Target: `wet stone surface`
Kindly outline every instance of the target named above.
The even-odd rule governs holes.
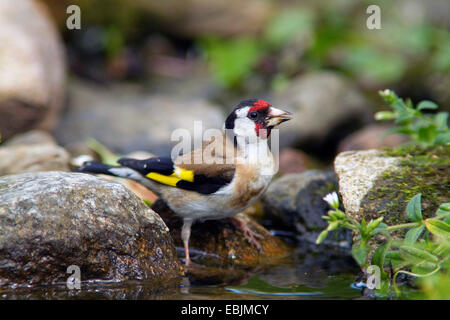
[[[236,229],[234,225],[227,219],[217,220],[212,220],[195,223],[192,227],[190,242],[192,258],[194,262],[214,268],[219,267],[230,267],[228,266],[249,268],[273,264],[278,262],[289,254],[290,250],[286,244],[276,237],[272,236],[269,231],[260,225],[254,220],[242,214],[238,214],[238,217],[246,222],[251,229],[264,237],[261,241],[262,248],[261,252],[247,241],[241,231]],[[181,231],[182,221],[167,207],[163,201],[157,200],[152,207],[165,221],[175,242],[178,247],[183,247],[180,235]]]
[[[122,185],[89,175],[77,173],[49,172],[39,172],[5,176],[0,178],[0,287],[18,287],[31,285],[65,283],[68,276],[66,272],[68,266],[75,265],[80,267],[82,281],[100,280],[105,281],[144,280],[147,286],[156,290],[179,284],[181,271],[173,242],[163,221],[136,196]]]

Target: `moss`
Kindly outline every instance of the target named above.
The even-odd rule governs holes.
[[[422,207],[424,217],[432,216],[441,203],[448,201],[448,191],[450,188],[449,176],[450,160],[450,148],[442,146],[428,148],[409,146],[390,149],[384,149],[386,156],[394,157],[398,157],[400,161],[398,166],[392,168],[384,172],[377,181],[374,182],[374,186],[362,202],[361,211],[365,213],[366,220],[376,218],[382,215],[385,217],[384,221],[389,224],[394,224],[406,222],[405,210],[407,203],[412,197],[418,193],[422,193]]]
[[[329,193],[330,193],[337,190],[338,188],[337,184],[333,182],[328,182],[316,189],[314,189],[314,194],[316,194],[318,196],[323,197]]]

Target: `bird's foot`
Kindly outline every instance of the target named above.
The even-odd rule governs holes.
[[[184,258],[186,259],[182,259],[182,260],[184,263],[184,267],[188,269],[189,268],[197,268],[202,267],[202,265],[194,262],[189,258],[189,259]]]
[[[264,238],[265,237],[258,233],[253,231],[248,225],[246,222],[236,217],[232,217],[231,220],[234,226],[242,231],[247,241],[261,252],[262,250],[262,246],[260,241],[264,239]]]

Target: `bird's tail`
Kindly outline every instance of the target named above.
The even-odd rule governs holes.
[[[100,162],[92,161],[87,161],[82,164],[80,168],[77,169],[78,172],[98,174],[104,174],[122,178],[125,178],[137,181],[155,193],[155,194],[160,195],[161,191],[160,190],[161,186],[153,181],[147,178],[137,171],[131,168],[123,166],[114,166],[105,164]]]
[[[117,175],[113,173],[113,172],[109,170],[115,167],[100,162],[94,161],[87,161],[82,164],[81,167],[76,169],[79,172],[87,173],[104,174],[108,175],[117,176]]]

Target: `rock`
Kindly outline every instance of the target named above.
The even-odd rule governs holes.
[[[283,174],[294,173],[301,173],[307,170],[310,165],[312,161],[310,157],[305,153],[300,150],[295,149],[291,148],[285,148],[280,152],[279,161],[279,173]]]
[[[131,279],[145,280],[153,284],[153,288],[159,289],[170,284],[178,285],[180,270],[173,242],[163,221],[137,197],[122,185],[114,183],[89,175],[79,173],[42,172],[5,176],[0,178],[0,277],[0,286],[5,286],[65,283],[68,276],[66,270],[69,265],[80,266],[82,281],[94,280],[117,281]]]
[[[297,231],[303,239],[314,243],[319,232],[326,227],[326,223],[321,217],[326,215],[329,208],[323,198],[327,194],[338,189],[336,176],[333,172],[329,172],[317,170],[311,170],[298,174],[287,174],[272,182],[268,189],[262,198],[262,204],[264,209],[265,217],[273,222],[278,227]]]
[[[448,1],[442,0],[429,1],[425,2],[418,0],[401,0],[395,3],[390,9],[394,12],[394,17],[403,21],[407,21],[407,26],[420,26],[426,23],[432,23],[444,27],[450,27],[450,5]]]
[[[237,231],[228,219],[216,220],[211,220],[195,223],[192,227],[190,242],[190,251],[192,260],[198,263],[201,259],[201,264],[210,267],[252,267],[272,264],[287,256],[289,253],[287,246],[279,239],[271,235],[269,231],[264,228],[251,218],[239,213],[238,217],[246,222],[252,230],[263,236],[265,238],[261,241],[262,249],[261,253],[245,239],[241,231]],[[157,200],[152,207],[162,218],[166,223],[177,246],[184,247],[180,236],[182,222],[166,205],[162,200]]]
[[[52,143],[26,144],[16,144],[17,140],[16,142],[0,147],[0,176],[5,175],[27,172],[48,171],[69,171],[69,163],[70,159],[69,155],[64,148],[58,146]]]
[[[171,142],[171,136],[174,130],[185,128],[193,135],[194,121],[202,120],[202,129],[215,128],[222,128],[225,116],[219,107],[204,100],[192,98],[179,99],[175,96],[145,94],[135,87],[123,85],[118,85],[107,88],[80,82],[72,82],[69,87],[71,101],[67,111],[62,118],[60,124],[56,130],[55,135],[60,143],[64,145],[85,141],[89,138],[94,138],[113,151],[124,154],[137,150],[145,150],[160,155],[170,155],[171,147],[176,145],[178,141]]]
[[[56,140],[48,133],[44,131],[38,130],[33,130],[20,134],[13,137],[1,145],[1,147],[6,146],[24,145],[47,144],[52,144],[56,145]]]
[[[450,175],[450,152],[448,148],[440,147],[425,149],[413,147],[405,147],[396,149],[380,150],[350,151],[340,153],[335,160],[335,168],[339,181],[339,189],[347,215],[358,220],[364,218],[368,221],[383,216],[383,222],[389,224],[406,222],[405,209],[408,201],[416,194],[422,193],[422,205],[424,217],[432,216],[441,203],[448,202],[448,191],[450,187],[449,179]]]
[[[54,125],[59,110],[64,102],[65,84],[65,73],[64,50],[56,30],[43,4],[33,0],[24,0],[19,2],[13,1],[0,1],[0,42],[2,46],[0,53],[0,64],[2,68],[0,75],[0,131],[3,139],[7,139],[13,135],[34,128],[50,129]]]
[[[443,74],[433,74],[427,77],[422,85],[425,85],[430,92],[431,96],[430,100],[435,101],[439,106],[441,111],[450,112],[450,94],[447,89],[450,85],[450,75],[444,71]]]
[[[304,74],[292,81],[290,85],[275,96],[272,102],[293,113],[293,120],[283,124],[283,138],[280,142],[280,146],[303,146],[313,150],[322,151],[324,144],[336,145],[340,139],[369,121],[371,113],[370,104],[358,90],[348,81],[337,73],[326,71]]]
[[[274,6],[271,1],[249,0],[244,2],[237,0],[222,1],[218,0],[171,0],[162,2],[160,1],[140,1],[136,2],[145,10],[154,16],[154,19],[162,24],[171,31],[184,36],[195,37],[212,35],[223,36],[249,34],[253,34],[261,31],[273,12]]]
[[[183,0],[153,1],[141,0],[130,2],[126,0],[119,0],[114,2],[115,11],[111,11],[108,3],[103,1],[80,0],[76,1],[84,14],[83,23],[90,25],[101,25],[105,20],[109,21],[113,19],[125,34],[135,34],[140,22],[139,17],[143,17],[171,32],[190,39],[202,36],[224,36],[248,34],[254,34],[262,31],[268,19],[273,14],[275,5],[271,0],[250,0],[243,2],[236,0],[221,1],[217,0]],[[66,28],[67,15],[65,9],[74,2],[67,0],[42,0],[48,4],[61,28]],[[116,12],[121,12],[119,20]]]
[[[352,150],[359,150],[378,149],[384,147],[394,147],[406,142],[409,140],[407,136],[400,134],[391,134],[386,136],[382,138],[382,136],[390,127],[385,125],[371,124],[353,133],[341,141],[338,147],[338,151],[340,152]]]

